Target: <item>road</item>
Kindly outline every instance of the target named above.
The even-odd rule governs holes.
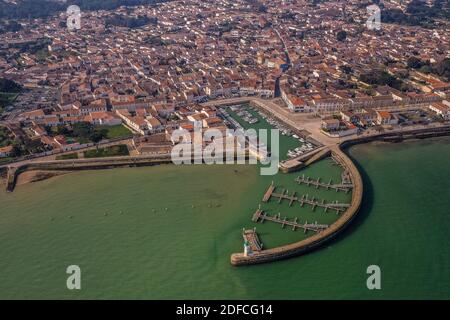
[[[288,59],[289,66],[291,66],[292,62],[291,58],[290,57],[288,49],[285,42],[283,38],[277,29],[273,28],[274,32],[275,32],[282,43],[283,47],[285,51],[286,56]]]
[[[58,156],[66,154],[78,153],[90,150],[96,149],[98,147],[96,146],[91,146],[93,147],[88,147],[76,150],[72,150],[60,153],[29,159],[19,161],[3,165],[0,165],[0,168],[5,167],[18,167],[25,164],[33,163],[38,162],[55,160],[57,155]],[[128,145],[129,147],[132,146],[132,139],[128,138],[127,139],[112,141],[114,142],[109,142],[101,144],[99,144],[99,147],[107,147],[124,144]]]

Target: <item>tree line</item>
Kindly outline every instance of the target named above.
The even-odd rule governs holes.
[[[403,25],[419,26],[427,28],[432,28],[435,23],[435,19],[450,19],[450,11],[448,7],[448,2],[444,0],[435,0],[432,6],[427,5],[425,2],[418,0],[412,0],[407,6],[405,12],[400,9],[382,9],[381,16],[383,22],[388,23],[402,24]],[[384,7],[381,4],[380,7]]]
[[[65,3],[57,2],[53,0],[22,0],[15,3],[8,3],[1,1],[0,4],[0,19],[17,19],[40,18],[45,18],[62,11],[66,11],[68,6],[73,5],[78,5],[82,11],[109,10],[113,10],[118,8],[121,6],[135,6],[149,4],[155,4],[173,1],[171,0],[69,0]]]
[[[158,21],[156,17],[154,18],[150,18],[146,16],[129,17],[127,16],[115,14],[111,17],[106,19],[105,24],[106,22],[106,26],[114,26],[132,28],[137,28],[150,24],[157,25]]]
[[[408,67],[414,69],[427,74],[435,74],[445,79],[443,80],[450,82],[450,58],[446,58],[438,62],[433,64],[429,60],[425,61],[420,59],[416,57],[410,57],[407,62]]]

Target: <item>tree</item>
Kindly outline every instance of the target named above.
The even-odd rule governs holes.
[[[11,156],[14,157],[18,157],[22,155],[22,151],[20,147],[20,145],[16,144],[14,144],[11,152]]]
[[[345,73],[346,74],[351,74],[353,71],[351,67],[347,65],[343,65],[339,67],[341,71]]]
[[[67,129],[67,127],[63,125],[58,125],[56,131],[58,135],[67,135],[71,132]]]
[[[22,86],[19,84],[11,80],[4,78],[0,78],[0,92],[17,93],[18,93],[22,90]]]
[[[62,11],[66,11],[68,6],[74,4],[79,6],[82,11],[115,10],[121,6],[136,6],[146,4],[154,4],[168,2],[172,0],[69,0],[65,1],[45,0],[22,0],[20,1],[0,1],[0,18],[10,19],[45,18]]]
[[[422,66],[419,70],[420,72],[428,74],[433,72],[433,71],[432,67],[428,65],[426,65]]]
[[[410,57],[407,61],[407,65],[409,68],[418,69],[422,67],[423,66],[423,62],[419,59],[415,57]]]
[[[347,38],[347,34],[346,31],[342,30],[340,30],[337,34],[337,40],[339,41],[343,41]]]
[[[93,127],[90,123],[86,122],[78,122],[80,123],[75,123],[73,126],[73,135],[81,138],[88,139],[90,135],[91,135],[93,131]]]
[[[375,70],[361,75],[360,78],[361,81],[371,85],[387,85],[392,87],[398,90],[405,91],[406,87],[405,83],[399,79],[398,79],[387,72],[382,70]]]
[[[258,8],[258,12],[265,13],[267,13],[267,7],[264,5],[260,5]]]
[[[96,144],[97,144],[101,141],[103,140],[104,136],[101,132],[95,131],[97,132],[93,132],[89,137],[90,140]]]
[[[446,58],[436,64],[436,73],[440,76],[444,77],[448,80],[446,81],[450,81],[450,58]]]

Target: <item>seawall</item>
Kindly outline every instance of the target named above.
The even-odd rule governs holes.
[[[417,129],[413,129],[401,131],[386,132],[375,135],[369,136],[362,136],[350,139],[344,141],[340,144],[342,148],[347,148],[353,145],[372,142],[373,141],[398,142],[410,139],[423,139],[435,137],[446,136],[450,135],[450,125],[446,125],[444,126],[434,127],[430,127]]]

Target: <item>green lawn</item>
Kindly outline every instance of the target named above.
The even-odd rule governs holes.
[[[78,159],[78,153],[69,153],[71,154],[67,154],[56,156],[56,160],[65,160],[74,159]]]
[[[7,163],[12,160],[14,159],[10,157],[3,157],[5,158],[0,158],[0,165],[3,164]]]
[[[118,146],[114,146],[105,148],[100,148],[97,150],[89,150],[84,152],[84,157],[87,158],[111,157],[116,156],[125,156],[129,155],[128,147],[125,145],[116,145]]]
[[[125,137],[132,135],[132,132],[127,128],[123,125],[118,125],[114,126],[96,126],[94,129],[98,131],[105,130],[107,131],[107,136],[106,134],[107,139],[112,139],[116,138]]]

